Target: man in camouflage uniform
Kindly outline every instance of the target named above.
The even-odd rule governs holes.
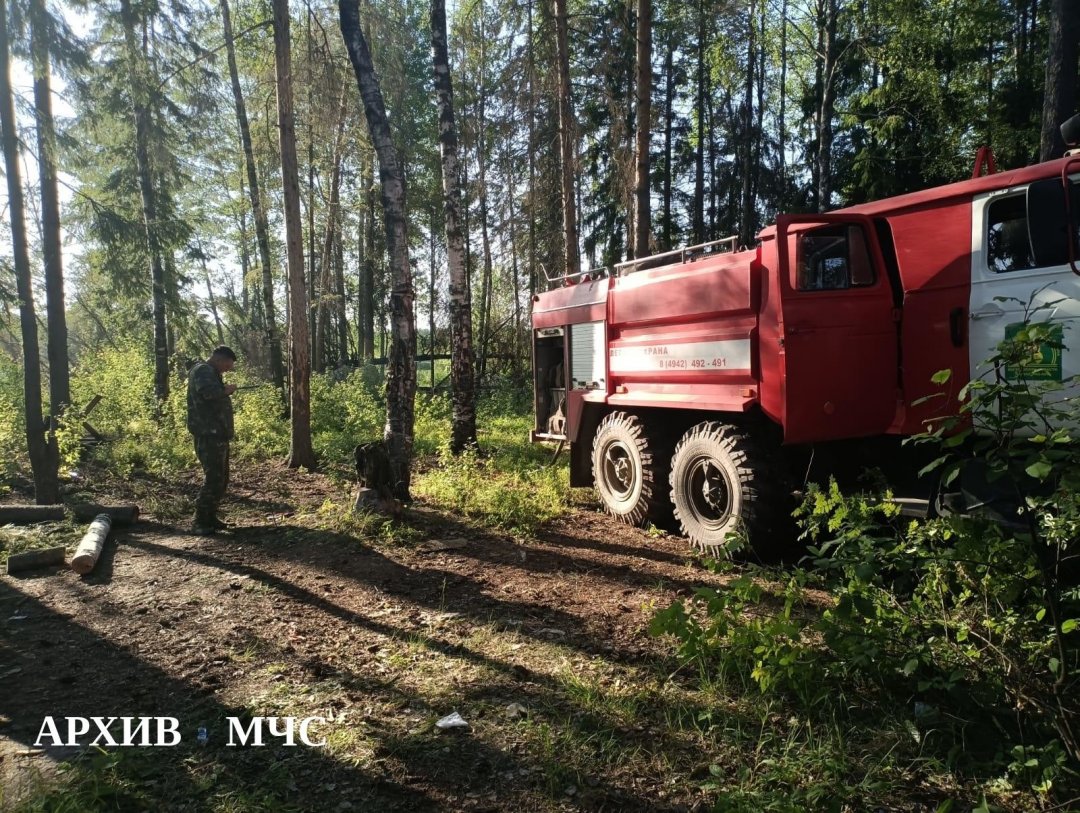
[[[221,346],[216,348],[207,360],[196,363],[189,373],[187,393],[187,426],[194,439],[195,450],[204,474],[204,483],[198,494],[192,532],[198,535],[209,536],[227,527],[217,516],[218,507],[228,485],[230,442],[234,434],[234,420],[231,396],[236,390],[236,385],[224,383],[222,375],[232,370],[236,360],[235,354],[229,347]]]

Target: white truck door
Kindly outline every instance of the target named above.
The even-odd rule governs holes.
[[[969,359],[972,378],[994,375],[986,360],[996,353],[998,344],[1024,323],[1026,311],[1031,322],[1049,322],[1060,327],[1065,353],[1045,345],[1033,378],[1049,381],[1062,381],[1080,372],[1080,276],[1074,275],[1067,264],[1039,267],[1029,237],[1027,186],[1021,186],[979,195],[973,199],[970,305]]]

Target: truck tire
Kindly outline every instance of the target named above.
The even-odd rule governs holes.
[[[737,428],[721,422],[711,421],[693,426],[677,444],[671,463],[670,482],[674,514],[683,532],[695,547],[708,554],[729,556],[749,545],[755,554],[763,555],[771,542],[769,523],[772,518],[766,507],[768,490],[762,469],[765,459],[754,453],[752,444]],[[774,507],[782,513],[782,507],[778,504]]]
[[[640,418],[623,412],[616,412],[608,415],[602,420],[593,439],[592,454],[594,485],[607,512],[620,521],[633,525],[642,525],[649,519],[661,515],[666,504],[663,484],[666,473],[667,455],[658,454],[658,439],[647,434]]]

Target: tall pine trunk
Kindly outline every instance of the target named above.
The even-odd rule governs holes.
[[[344,218],[339,214],[337,236],[335,240],[334,259],[335,311],[337,326],[337,358],[339,366],[348,363],[350,354],[346,302],[346,292],[344,272]]]
[[[705,241],[704,197],[705,136],[706,90],[705,76],[706,72],[706,28],[704,0],[699,0],[698,7],[697,77],[696,99],[697,143],[695,154],[695,181],[692,207],[693,213],[693,243],[699,244]]]
[[[8,194],[8,213],[12,238],[17,292],[19,301],[24,371],[24,402],[27,445],[35,487],[35,499],[38,504],[51,504],[59,501],[56,447],[47,441],[42,411],[40,357],[24,206],[18,151],[18,137],[10,75],[10,45],[7,24],[6,0],[0,0],[0,127]]]
[[[818,146],[816,160],[816,198],[818,211],[825,212],[831,207],[832,187],[833,120],[836,92],[835,74],[837,69],[836,41],[837,31],[837,0],[822,0],[821,6],[822,16],[819,20],[820,106],[817,114],[818,132]]]
[[[288,0],[273,0],[275,57],[279,144],[281,158],[288,272],[290,323],[289,343],[290,357],[290,402],[291,442],[288,466],[314,468],[315,462],[310,429],[310,339],[307,316],[308,306],[304,280],[303,231],[302,227],[293,102],[290,38],[290,22]]]
[[[42,244],[46,289],[46,295],[50,406],[54,416],[59,416],[71,402],[69,361],[60,230],[60,214],[56,162],[56,139],[51,97],[51,68],[48,48],[53,21],[46,11],[43,0],[32,0],[30,8],[31,36],[39,175],[41,200]]]
[[[346,98],[343,85],[339,100],[331,165],[330,191],[320,263],[320,273],[319,300],[317,306],[317,323],[315,365],[316,370],[321,373],[333,359],[329,357],[328,345],[333,337],[330,321],[332,315],[337,321],[337,285],[334,276],[334,252],[335,240],[339,241],[340,205],[339,201],[346,115]]]
[[[744,246],[749,246],[753,232],[754,201],[752,180],[754,135],[753,118],[754,83],[756,66],[755,23],[755,0],[750,0],[748,11],[747,40],[747,57],[742,112],[741,179],[741,203],[738,227],[739,243]]]
[[[553,0],[556,32],[557,67],[558,79],[557,94],[561,173],[564,249],[564,273],[573,278],[580,273],[580,259],[578,243],[577,202],[575,188],[576,151],[575,130],[572,107],[568,44],[567,0]]]
[[[652,0],[637,0],[636,75],[636,116],[634,205],[634,236],[633,257],[640,258],[648,255],[651,217],[650,208],[650,151],[652,79]]]
[[[521,373],[522,369],[521,335],[522,315],[521,303],[520,276],[516,230],[517,217],[515,212],[516,188],[510,142],[508,139],[505,143],[504,157],[505,165],[505,176],[507,180],[507,211],[503,226],[503,233],[509,233],[511,264],[511,280],[513,291],[513,338],[511,348],[513,381],[518,382],[522,381]],[[515,106],[511,100],[510,114],[513,121],[515,115]]]
[[[225,345],[224,329],[217,303],[217,298],[214,291],[212,276],[207,261],[207,255],[201,237],[196,236],[198,255],[208,295],[208,303],[215,325],[218,345]]]
[[[437,298],[436,293],[436,279],[437,275],[435,226],[436,216],[435,208],[432,208],[429,224],[429,264],[428,297],[428,320],[429,336],[428,340],[429,358],[429,373],[430,391],[429,398],[433,398],[435,394],[436,383],[435,360],[436,347],[435,334],[435,314]]]
[[[250,295],[255,292],[249,290],[248,281],[250,277],[251,263],[250,248],[248,228],[248,214],[246,209],[241,208],[237,215],[237,225],[240,236],[241,286],[241,303],[242,313],[251,325],[262,325],[263,321],[259,311],[258,295],[253,302]],[[240,185],[240,195],[242,199],[247,195],[246,186],[241,178]]]
[[[451,450],[456,455],[476,442],[476,404],[472,334],[471,298],[465,259],[464,238],[461,227],[462,197],[458,164],[458,142],[454,113],[452,84],[449,67],[444,0],[431,0],[431,32],[434,78],[439,114],[439,139],[442,170],[443,205],[444,211],[449,279],[449,294],[452,422],[451,427]]]
[[[308,117],[307,122],[307,210],[308,264],[308,303],[309,335],[313,340],[318,334],[317,327],[318,309],[323,292],[318,290],[315,226],[315,174],[314,121],[314,52],[311,25],[313,20],[310,0],[305,4],[306,76]],[[318,350],[313,355],[313,363],[321,372],[323,360]]]
[[[536,81],[534,44],[533,7],[534,0],[527,0],[527,62],[528,84],[528,168],[529,186],[528,199],[529,271],[529,287],[530,301],[540,285],[537,276],[536,215],[536,97],[535,87]]]
[[[392,282],[391,301],[391,344],[386,383],[387,418],[384,435],[393,476],[395,495],[402,500],[410,500],[410,469],[413,441],[416,376],[416,344],[413,283],[409,261],[405,213],[406,191],[404,174],[396,148],[393,143],[382,94],[373,66],[367,42],[361,29],[358,0],[339,0],[341,30],[355,73],[372,142],[378,154],[387,245]]]
[[[664,159],[663,191],[662,195],[663,217],[661,251],[671,250],[673,237],[672,208],[672,165],[674,102],[674,52],[675,48],[673,35],[668,34],[669,41],[666,49],[665,66]]]
[[[269,354],[272,380],[279,391],[284,391],[284,372],[282,354],[276,322],[268,221],[257,173],[246,107],[241,88],[235,55],[231,17],[228,0],[220,0],[224,36],[235,108],[245,160],[248,192],[253,215],[261,267],[263,322]]]
[[[781,11],[781,40],[780,49],[781,67],[779,92],[780,96],[777,128],[778,134],[779,173],[780,191],[777,207],[778,211],[782,212],[786,210],[787,192],[786,146],[787,140],[786,117],[788,57],[787,40],[788,22],[787,18],[789,0],[783,0]]]
[[[480,338],[478,379],[482,385],[485,378],[490,344],[492,336],[493,262],[489,226],[487,170],[488,158],[487,151],[486,90],[486,34],[483,4],[480,0],[480,55],[477,87],[476,150],[478,173],[478,194],[482,257],[481,301],[480,306]]]
[[[165,275],[156,210],[156,195],[150,161],[151,119],[149,108],[151,91],[146,56],[139,47],[136,35],[136,23],[130,0],[120,0],[121,17],[127,54],[136,141],[136,160],[146,244],[151,268],[154,349],[155,365],[155,395],[159,403],[167,400],[169,392],[169,344],[166,320],[166,300]]]
[[[1045,161],[1062,156],[1065,148],[1059,129],[1060,124],[1075,113],[1078,60],[1078,43],[1080,39],[1080,6],[1076,0],[1053,0],[1051,8],[1048,59],[1045,76],[1045,88],[1040,149],[1040,160]]]

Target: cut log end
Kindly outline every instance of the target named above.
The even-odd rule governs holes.
[[[102,513],[95,518],[79,545],[71,561],[70,568],[81,575],[89,574],[95,567],[111,528],[112,520],[108,514]]]

